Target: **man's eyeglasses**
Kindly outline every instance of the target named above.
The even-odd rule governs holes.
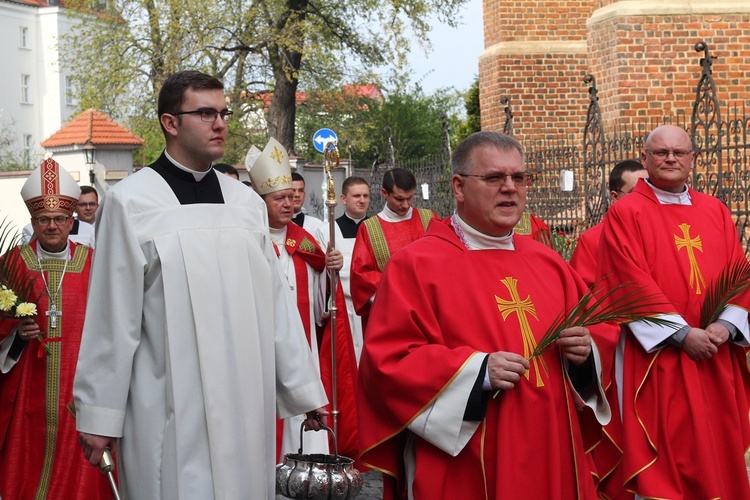
[[[198,115],[203,122],[214,123],[217,119],[220,116],[224,122],[229,122],[233,112],[229,110],[225,109],[221,111],[211,108],[201,108],[201,109],[190,111],[182,111],[174,113],[169,113],[175,116],[193,114]]]
[[[90,207],[91,208],[98,206],[98,202],[78,202],[77,205],[77,207],[84,208]]]
[[[58,226],[62,225],[68,221],[70,217],[63,216],[59,216],[51,217],[41,216],[39,217],[35,217],[35,219],[39,225],[44,227],[49,226],[50,222],[54,222]]]
[[[657,159],[662,160],[666,159],[670,154],[674,156],[675,159],[682,159],[690,155],[692,151],[679,151],[659,150],[655,151],[645,150],[646,153],[652,156]]]
[[[525,186],[531,178],[531,174],[525,173],[502,174],[504,173],[491,173],[486,175],[466,174],[461,173],[460,176],[477,178],[483,180],[488,187],[496,187],[505,183],[507,177],[510,177],[513,182],[516,186]]]

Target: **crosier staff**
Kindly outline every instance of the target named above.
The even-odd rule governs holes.
[[[331,373],[332,385],[331,389],[332,421],[332,428],[335,436],[338,432],[338,414],[339,416],[337,397],[337,347],[336,330],[337,312],[336,295],[338,280],[336,270],[330,269],[328,273],[330,281],[330,315],[332,362]],[[334,179],[332,173],[332,169],[338,167],[340,158],[339,152],[335,142],[327,142],[324,148],[324,168],[327,180],[327,194],[325,204],[328,210],[329,234],[329,243],[327,253],[335,248],[335,208],[337,204]]]

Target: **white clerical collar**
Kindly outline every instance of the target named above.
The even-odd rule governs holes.
[[[413,207],[410,207],[405,215],[402,216],[398,214],[390,209],[385,205],[382,211],[377,215],[382,219],[387,222],[400,222],[411,219],[412,215]]]
[[[346,212],[345,211],[344,216],[357,224],[358,224],[363,220],[364,220],[366,216],[361,217],[363,218],[359,218],[357,219],[352,217]]]
[[[459,238],[469,250],[499,249],[504,250],[514,250],[513,235],[512,229],[507,235],[501,236],[491,236],[480,232],[470,226],[456,213],[453,213],[451,221]]]
[[[661,189],[655,186],[646,178],[646,183],[652,190],[660,203],[661,204],[693,205],[686,185],[685,188],[682,192],[678,193],[669,192]]]
[[[47,259],[66,260],[70,260],[70,245],[66,243],[66,247],[62,251],[58,252],[50,252],[42,248],[41,242],[37,242],[37,256],[39,260]]]
[[[210,164],[205,171],[195,171],[186,167],[172,158],[165,148],[164,154],[165,153],[166,158],[181,170],[182,170],[193,175],[196,182],[201,181],[204,177],[210,173],[213,167]]]
[[[287,227],[285,226],[282,228],[277,229],[275,228],[269,228],[270,232],[271,239],[276,245],[280,247],[284,246],[286,241]]]

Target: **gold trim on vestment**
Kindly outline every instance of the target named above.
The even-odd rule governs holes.
[[[45,447],[43,463],[35,498],[37,500],[43,500],[47,498],[53,469],[59,423],[60,395],[61,341],[46,342],[44,348],[46,365],[45,424]],[[82,272],[90,248],[84,245],[76,245],[75,251],[71,259],[65,267],[65,260],[59,259],[46,259],[38,260],[36,253],[29,245],[23,245],[20,250],[20,254],[28,268],[33,272],[48,271],[47,284],[50,290],[57,290],[63,278],[63,272],[78,273]],[[57,318],[56,326],[52,328],[52,317],[47,318],[47,339],[61,339],[65,315]],[[58,311],[62,311],[62,299],[63,291],[60,287],[60,292],[55,295],[54,304]],[[48,295],[48,307],[53,298]],[[36,355],[29,352],[27,355]]]
[[[640,392],[651,371],[656,360],[663,350],[661,349],[654,354],[654,355],[643,378],[640,383],[633,399],[633,411],[635,412],[637,420],[647,438],[648,442],[656,456],[656,457],[629,477],[624,479],[623,485],[625,485],[634,478],[655,463],[658,458],[658,450],[647,430],[638,412],[637,400]],[[638,494],[634,490],[633,493]],[[629,333],[633,336],[632,332]]]
[[[673,235],[676,246],[678,252],[685,247],[690,265],[689,283],[690,287],[695,289],[696,296],[702,294],[701,285],[706,289],[706,283],[696,259],[694,250],[696,249],[703,252],[702,243],[701,239],[699,235],[694,238],[690,238],[690,224],[684,223],[678,225],[683,234],[682,238],[676,234]]]
[[[316,252],[315,244],[311,241],[305,236],[300,243],[298,247],[299,249],[311,254]]]
[[[430,210],[421,208],[416,208],[417,211],[420,217],[424,231],[426,232],[430,221],[433,217],[433,213]]]
[[[383,272],[384,268],[390,257],[390,253],[382,227],[378,220],[379,218],[376,216],[367,219],[363,222],[371,243],[376,263],[380,272]]]
[[[516,234],[525,235],[530,235],[532,231],[530,214],[527,212],[523,212],[521,218],[513,229]]]
[[[425,411],[425,409],[432,405],[437,398],[444,392],[466,366],[473,357],[478,354],[485,354],[475,350],[465,361],[448,381],[434,397],[423,406],[420,410],[416,412],[412,418],[396,431],[374,444],[360,452],[360,457],[364,456],[369,451],[392,439],[399,434],[408,428],[409,425]],[[370,464],[362,460],[359,460],[364,464],[370,466]],[[388,474],[398,478],[397,474],[393,473]],[[388,473],[388,472],[384,470],[382,471]],[[375,468],[380,469],[376,467],[372,467]]]
[[[375,216],[367,219],[362,223],[365,225],[366,231],[370,240],[377,266],[381,274],[390,258],[390,252],[382,226],[379,221],[379,217]],[[422,224],[423,230],[426,232],[429,222],[433,218],[433,214],[430,210],[418,208],[416,210]]]
[[[516,313],[518,320],[524,348],[524,357],[530,360],[533,365],[535,374],[536,387],[543,387],[544,383],[542,377],[540,367],[542,368],[549,378],[549,372],[543,356],[539,356],[531,357],[537,346],[537,342],[527,316],[529,314],[538,320],[534,305],[531,299],[530,295],[521,301],[517,287],[518,279],[511,277],[506,277],[500,281],[505,285],[510,295],[510,300],[503,299],[495,295],[497,306],[504,321],[512,313]],[[529,381],[530,373],[530,369],[523,374]]]

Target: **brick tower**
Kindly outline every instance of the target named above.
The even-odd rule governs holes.
[[[646,0],[639,1],[597,0],[518,0],[514,1],[484,0],[485,49],[479,60],[480,96],[483,130],[502,130],[505,118],[501,97],[508,96],[513,110],[515,136],[522,140],[573,134],[579,138],[585,124],[588,96],[584,76],[589,72],[596,78],[604,126],[608,128],[615,126],[627,128],[646,118],[658,120],[684,113],[689,119],[695,97],[695,86],[700,76],[700,54],[694,51],[695,43],[702,40],[707,43],[714,58],[713,71],[719,97],[726,103],[750,103],[750,2],[744,0],[694,1]]]

